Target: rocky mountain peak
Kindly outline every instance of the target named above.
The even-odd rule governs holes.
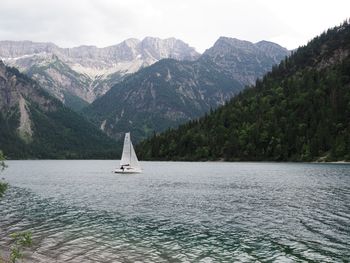
[[[131,48],[136,49],[139,44],[141,41],[139,39],[135,38],[131,38],[127,39],[119,44],[119,45],[123,45],[123,46]],[[116,46],[118,46],[117,44]]]
[[[254,43],[245,40],[241,40],[234,38],[224,37],[220,37],[211,48],[207,49],[204,53],[205,55],[209,55],[211,56],[219,54],[236,53],[256,53],[263,52],[269,56],[283,55],[284,56],[290,53],[287,49],[273,42],[268,41],[264,40]],[[276,63],[280,61],[279,59]]]
[[[159,60],[162,58],[171,58],[179,60],[194,60],[198,58],[200,54],[196,52],[194,48],[191,47],[186,43],[182,41],[175,38],[171,38],[163,39],[151,37],[145,37],[140,44],[143,57],[152,56],[155,60]]]
[[[253,53],[257,51],[257,47],[252,43],[248,41],[236,39],[237,38],[221,37],[214,43],[214,46],[208,49],[204,52],[205,55],[214,56],[220,54],[220,55],[225,54],[243,53]]]
[[[25,55],[34,54],[45,52],[53,52],[59,48],[54,44],[49,42],[43,42],[41,43],[29,41],[25,40],[27,41],[0,41],[0,58],[17,58]]]
[[[257,77],[262,77],[266,72],[270,70],[273,65],[279,63],[285,56],[289,55],[289,51],[286,49],[276,44],[265,41],[255,44],[249,41],[226,37],[220,37],[211,48],[207,49],[201,57],[201,59],[213,62],[226,73],[232,75],[237,80],[245,85],[255,83]]]
[[[272,42],[264,40],[256,43],[255,44],[258,48],[270,56],[274,57],[279,56],[286,56],[286,54],[289,55],[290,51],[289,51],[285,48],[273,42]],[[279,59],[276,63],[280,61]]]
[[[275,58],[266,54],[253,43],[232,38],[220,37],[212,48],[208,49],[200,58],[194,61],[184,61],[173,59],[163,59],[148,67],[142,69],[126,78],[120,83],[111,88],[105,95],[95,101],[82,112],[110,136],[116,139],[120,139],[126,129],[133,132],[136,141],[151,135],[154,131],[158,132],[183,122],[202,115],[211,108],[215,108],[223,104],[247,85],[254,83],[257,79],[270,70],[275,63]],[[159,53],[167,50],[170,46],[173,50],[187,44],[175,39],[167,39],[163,41],[153,38],[147,38],[140,42],[144,45],[142,49],[149,58],[156,58]]]
[[[277,47],[275,48],[282,47],[278,44],[270,41],[263,40],[262,41],[256,42],[255,45],[262,48],[265,47]]]
[[[164,39],[150,37],[146,37],[142,41],[135,38],[128,39],[118,44],[102,48],[89,45],[85,45],[69,48],[61,48],[51,43],[40,43],[28,41],[0,41],[0,59],[2,58],[7,65],[17,67],[23,72],[28,74],[35,79],[53,95],[65,103],[68,101],[67,96],[75,97],[74,101],[79,100],[90,102],[106,92],[111,87],[123,79],[126,75],[136,72],[142,67],[148,66],[164,58],[173,58],[179,60],[196,60],[200,54],[187,44],[180,40],[174,38]]]

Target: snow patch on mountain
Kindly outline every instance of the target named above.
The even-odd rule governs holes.
[[[0,56],[7,65],[15,67],[35,78],[45,88],[52,94],[64,102],[66,101],[64,97],[67,92],[79,97],[84,100],[90,102],[107,92],[111,87],[123,79],[124,76],[137,71],[141,68],[152,64],[164,58],[173,58],[179,60],[194,60],[198,58],[200,54],[187,44],[180,40],[174,38],[164,39],[147,37],[141,41],[137,39],[128,39],[116,45],[100,48],[93,46],[82,46],[70,48],[61,48],[51,43],[39,43],[28,41],[0,41]]]

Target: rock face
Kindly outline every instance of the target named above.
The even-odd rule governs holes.
[[[255,44],[248,41],[244,41],[233,38],[220,37],[213,46],[204,52],[200,59],[203,60],[208,60],[214,62],[221,70],[226,72],[231,75],[236,80],[245,85],[253,85],[257,78],[261,77],[271,69],[272,65],[278,64],[283,59],[291,53],[286,49],[274,43],[266,41],[261,41]]]
[[[120,139],[125,131],[131,131],[136,141],[149,136],[154,132],[158,132],[203,115],[211,109],[222,105],[245,87],[253,83],[258,78],[271,69],[274,64],[289,54],[287,50],[273,43],[268,42],[257,44],[230,38],[220,38],[213,47],[209,49],[195,61],[179,61],[171,59],[164,59],[127,77],[121,82],[113,87],[103,96],[95,101],[82,112],[110,136],[116,139]]]
[[[84,119],[79,115],[68,109],[58,100],[52,97],[45,91],[34,81],[14,68],[7,67],[0,60],[0,147],[6,154],[9,158],[81,158],[112,157],[112,153],[116,155],[116,151],[111,147],[116,147],[115,143],[91,124]]]
[[[52,43],[38,43],[27,41],[0,41],[0,57],[7,65],[14,66],[35,79],[47,90],[62,101],[69,104],[72,102],[72,96],[75,104],[70,106],[78,108],[87,104],[84,101],[89,103],[106,92],[112,86],[120,81],[128,74],[133,73],[143,67],[148,66],[163,58],[173,58],[179,60],[194,60],[198,58],[199,54],[185,43],[174,38],[163,39],[147,37],[141,41],[137,39],[128,39],[117,45],[103,48],[98,48],[94,46],[83,46],[71,48],[61,48]]]
[[[204,114],[212,108],[222,104],[240,90],[244,87],[228,75],[223,74],[213,63],[199,61],[191,62],[179,61],[171,59],[164,59],[125,78],[125,80],[111,88],[105,95],[95,101],[82,112],[105,132],[110,136],[116,139],[121,139],[125,130],[132,131],[135,142],[150,135],[155,131],[160,131]]]

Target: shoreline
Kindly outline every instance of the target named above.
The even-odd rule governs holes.
[[[195,162],[204,163],[208,162],[219,163],[296,163],[294,164],[300,163],[321,164],[350,164],[350,161],[340,160],[342,161],[308,161],[310,162],[304,161],[274,161],[266,160],[258,161],[254,160],[236,161],[228,161],[222,160],[218,159],[220,160],[138,160],[141,162],[189,162],[187,163]],[[5,162],[10,161],[63,161],[120,161],[120,159],[6,159]]]
[[[338,161],[324,162],[325,161],[320,162],[314,161],[316,162],[312,162],[310,163],[325,164],[350,164],[350,161]]]

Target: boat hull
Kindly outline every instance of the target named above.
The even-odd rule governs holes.
[[[125,170],[120,169],[116,169],[114,172],[114,173],[123,174],[134,174],[143,172],[141,170],[133,169],[123,169]]]

